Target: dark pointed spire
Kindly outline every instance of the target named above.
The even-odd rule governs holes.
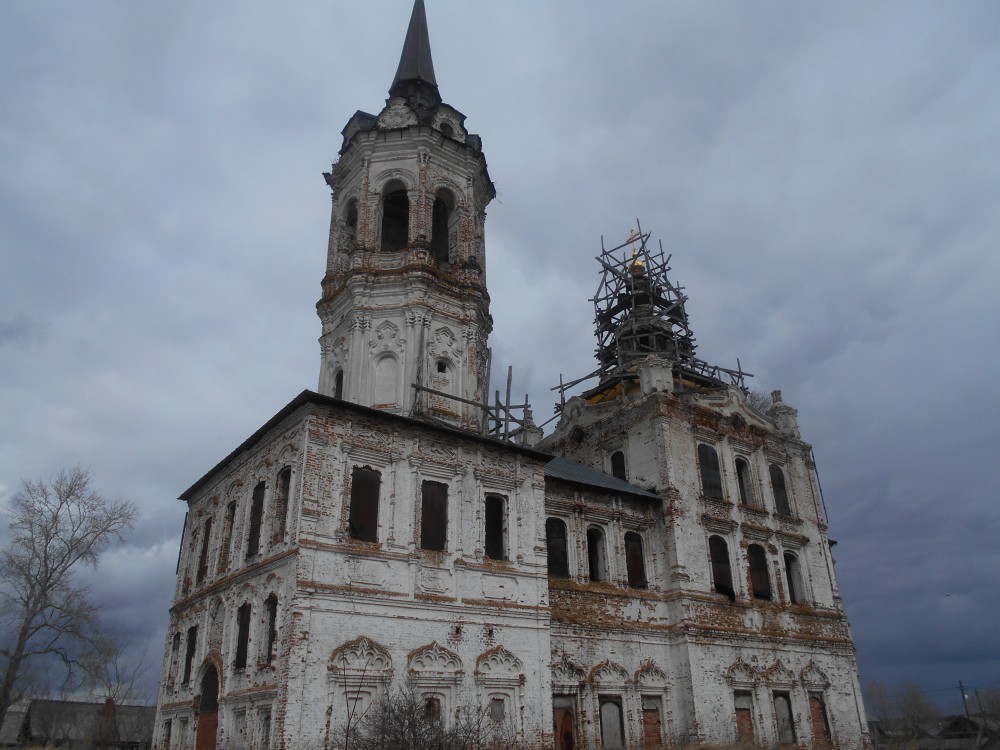
[[[389,92],[390,96],[405,96],[409,98],[418,91],[423,94],[422,98],[424,106],[433,106],[441,102],[433,68],[425,8],[423,0],[415,0],[397,71]]]

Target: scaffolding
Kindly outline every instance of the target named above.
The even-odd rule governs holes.
[[[735,370],[712,365],[695,356],[696,344],[685,308],[686,297],[682,287],[671,282],[668,275],[671,256],[665,254],[661,243],[651,247],[650,233],[644,232],[637,218],[635,227],[624,242],[607,249],[601,236],[601,254],[596,258],[602,269],[600,283],[594,297],[597,369],[584,377],[568,382],[562,381],[551,390],[559,391],[560,399],[555,411],[561,412],[568,390],[597,376],[600,385],[583,395],[606,391],[626,380],[636,379],[639,362],[653,356],[673,361],[676,374],[700,387],[723,387],[731,384],[746,390],[745,378],[753,375],[742,370],[738,360]]]

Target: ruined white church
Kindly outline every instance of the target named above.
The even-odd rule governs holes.
[[[695,744],[863,748],[867,740],[852,639],[839,594],[811,447],[800,438],[795,411],[775,391],[770,407],[748,403],[742,372],[712,366],[696,358],[682,293],[668,280],[666,259],[640,227],[617,247],[602,250],[595,307],[599,364],[581,395],[560,397],[558,424],[544,440],[527,407],[489,398],[491,316],[487,288],[486,208],[494,195],[480,138],[466,130],[465,116],[442,101],[436,84],[423,1],[416,1],[387,103],[378,116],[358,111],[345,126],[338,160],[326,176],[334,205],[319,311],[321,362],[318,392],[304,391],[181,495],[188,507],[165,651],[156,725],[156,748],[284,749],[341,747],[345,725],[388,691],[406,684],[418,693],[429,715],[447,724],[470,708],[512,728],[525,748],[656,748]]]

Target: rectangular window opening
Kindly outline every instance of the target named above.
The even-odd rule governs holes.
[[[447,539],[447,502],[448,486],[442,483],[431,481],[423,481],[422,486],[420,545],[422,549],[434,551],[445,551]]]

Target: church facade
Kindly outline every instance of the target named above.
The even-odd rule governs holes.
[[[486,278],[485,209],[495,195],[480,140],[438,93],[422,0],[416,1],[387,105],[377,116],[358,111],[348,122],[338,160],[326,177],[334,198],[320,315],[321,370],[317,392],[304,391],[180,496],[189,505],[164,656],[156,725],[156,748],[343,748],[346,733],[380,698],[405,685],[419,696],[428,715],[446,724],[469,712],[507,728],[524,748],[656,748],[696,744],[862,748],[868,745],[852,638],[839,596],[811,447],[801,439],[794,410],[775,391],[770,406],[750,403],[739,372],[714,368],[696,358],[682,300],[641,230],[606,254],[607,281],[597,302],[599,368],[591,389],[561,402],[559,423],[544,439],[527,409],[488,403],[490,314]]]

